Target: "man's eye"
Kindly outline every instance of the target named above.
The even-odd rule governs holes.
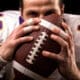
[[[52,15],[50,14],[56,13],[52,10],[48,11],[45,13],[45,16]]]
[[[33,17],[37,17],[38,15],[38,13],[34,12],[30,12],[29,11],[28,16]]]

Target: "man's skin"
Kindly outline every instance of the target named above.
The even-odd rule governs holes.
[[[64,7],[62,4],[60,7],[59,2],[59,0],[22,0],[24,1],[23,4],[23,8],[20,8],[21,14],[22,18],[23,16],[24,22],[20,25],[11,33],[7,39],[2,45],[0,48],[0,56],[2,56],[5,60],[9,60],[13,55],[13,53],[15,49],[20,43],[32,41],[33,39],[33,37],[31,36],[22,36],[26,33],[40,29],[39,28],[38,23],[41,21],[39,20],[45,16],[49,15],[53,13],[60,15],[62,15],[64,11]],[[52,53],[47,51],[43,51],[43,56],[57,60],[59,62],[59,66],[58,71],[59,69],[60,74],[68,80],[80,80],[80,72],[76,64],[75,55],[75,51],[73,39],[72,33],[69,27],[63,22],[62,21],[62,25],[66,32],[64,32],[65,37],[62,37],[60,34],[60,33],[62,30],[57,28],[53,29],[50,30],[54,33],[50,35],[50,36],[52,40],[56,40],[62,47],[61,52],[58,54]],[[28,26],[28,19],[29,19],[32,18],[34,22],[34,24],[37,23],[36,26]],[[55,33],[58,35],[53,34]],[[27,25],[28,27],[28,28],[26,27]]]

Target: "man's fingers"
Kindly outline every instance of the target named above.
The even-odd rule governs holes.
[[[23,37],[16,39],[15,44],[19,44],[25,42],[29,42],[33,40],[33,37],[31,36],[25,36],[27,37]]]
[[[61,53],[63,53],[64,55],[68,55],[69,53],[66,52],[69,51],[71,47],[69,46],[69,43],[60,37],[55,35],[51,35],[51,39],[55,40],[57,42],[61,45]],[[64,53],[65,53],[65,54]]]
[[[25,34],[26,34],[33,31],[34,30],[38,30],[39,28],[39,26],[34,24],[37,24],[41,21],[37,18],[33,19],[32,18],[28,20],[23,22],[20,26],[15,29],[15,34],[16,32],[15,37],[17,38],[24,35]]]
[[[39,28],[39,26],[27,26],[29,27],[25,27],[24,26],[23,31],[26,33],[30,32],[34,30],[38,30]]]
[[[72,39],[72,32],[69,26],[64,22],[62,22],[62,25],[65,29],[65,31],[68,35],[69,33],[69,35]]]
[[[57,42],[61,45],[61,52],[66,54],[63,55],[68,55],[72,53],[73,51],[73,44],[69,42],[66,41],[60,37],[56,35],[52,34],[51,37],[51,39],[56,41]],[[70,51],[72,52],[67,52]],[[71,40],[70,39],[70,41],[71,41]]]
[[[59,27],[57,26],[53,26],[51,29],[52,32],[55,33],[61,37],[66,40],[68,38],[68,34]]]
[[[21,28],[24,27],[36,24],[37,24],[41,21],[37,18],[33,19],[32,17],[31,19],[29,19],[23,22],[20,26]]]
[[[28,26],[23,28],[16,34],[16,38],[23,36],[25,35],[23,34],[26,34],[36,30],[39,30],[39,26]]]
[[[64,22],[61,23],[61,24],[64,29],[66,30],[68,27],[68,25]]]
[[[57,42],[63,47],[67,47],[68,45],[68,43],[62,38],[54,34],[52,34],[51,37],[51,39],[56,41]]]
[[[74,47],[74,45],[73,41],[74,43],[73,38],[72,32],[70,28],[67,24],[63,22],[62,25],[63,26],[65,27],[66,32],[69,36],[68,42],[69,44],[69,48],[72,48],[73,45]],[[72,50],[73,49],[71,49],[71,50]]]
[[[43,50],[42,55],[48,58],[50,58],[56,60],[60,62],[61,60],[61,62],[64,61],[63,57],[58,54],[46,51],[44,51]]]
[[[54,24],[42,19],[40,23],[39,24],[44,27],[48,29],[52,32],[56,34],[65,39],[67,39],[68,35],[67,33],[58,26]]]

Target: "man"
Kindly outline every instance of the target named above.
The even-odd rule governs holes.
[[[41,18],[44,18],[42,17],[55,13],[53,14],[61,15],[61,17],[64,12],[64,6],[61,1],[62,0],[21,0],[21,5],[20,7],[21,15],[24,20],[24,22],[20,25],[15,25],[13,29],[13,30],[10,31],[10,33],[4,35],[7,35],[5,39],[1,45],[0,50],[0,58],[2,66],[1,64],[0,68],[1,66],[1,70],[7,63],[8,65],[8,61],[11,61],[11,57],[13,56],[14,51],[18,45],[24,42],[28,42],[33,40],[33,36],[24,36],[25,33],[30,33],[28,32],[34,31],[39,29],[38,23],[39,23]],[[65,34],[61,34],[65,36],[66,37],[61,36],[60,34],[62,30],[60,29],[53,29],[51,30],[52,32],[57,34],[58,35],[52,34],[50,36],[52,40],[56,40],[62,47],[61,51],[58,55],[47,51],[44,51],[42,52],[43,56],[57,60],[59,62],[59,66],[58,69],[60,73],[65,79],[70,80],[80,80],[80,72],[76,64],[75,55],[75,50],[74,46],[72,33],[69,27],[63,22],[62,23],[63,28],[67,31],[63,33]],[[29,19],[32,18],[33,22],[33,24],[37,24],[38,25],[34,26],[25,27],[29,25]],[[5,32],[1,32],[3,36],[4,33]],[[12,25],[9,25],[9,29],[10,27]],[[3,37],[2,35],[1,37]]]

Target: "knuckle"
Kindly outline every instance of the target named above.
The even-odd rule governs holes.
[[[73,37],[73,35],[71,31],[70,36],[72,39]]]
[[[63,44],[64,48],[68,47],[68,43],[66,42],[64,42],[64,46]]]
[[[68,35],[67,37],[66,37],[67,42],[68,41],[72,38]]]
[[[68,27],[68,25],[64,22],[62,22],[62,27],[65,29],[69,28]]]
[[[8,45],[10,48],[15,46],[16,44],[16,42],[12,40],[8,42],[10,43]]]

